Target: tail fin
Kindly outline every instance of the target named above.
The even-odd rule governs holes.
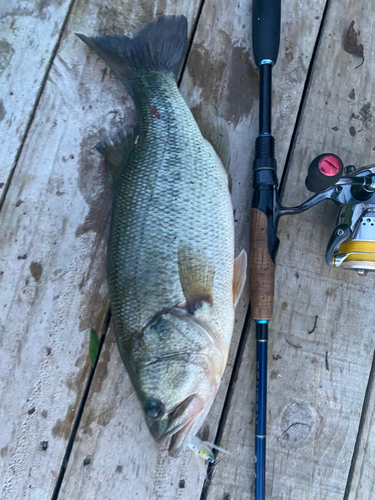
[[[133,38],[122,36],[108,36],[91,38],[81,34],[76,35],[104,60],[109,67],[116,73],[127,89],[131,92],[131,80],[141,73],[148,70],[157,70],[171,72],[177,77],[187,37],[187,19],[183,16],[164,16],[148,24]]]

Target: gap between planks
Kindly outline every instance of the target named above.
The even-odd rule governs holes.
[[[251,319],[251,305],[249,304],[237,350],[232,372],[220,418],[217,431],[215,438],[215,444],[220,446],[221,441],[228,416],[232,398],[244,353],[246,342],[249,334]],[[200,500],[207,500],[209,492],[210,483],[210,479],[214,473],[214,469],[218,462],[210,463],[208,466],[206,479],[203,485]],[[218,451],[214,449],[213,452],[215,459],[217,458]]]
[[[290,161],[295,145],[298,134],[303,113],[315,65],[316,56],[322,37],[329,7],[331,0],[327,0],[324,8],[320,25],[316,39],[312,55],[308,69],[294,128],[292,134],[291,139],[281,177],[279,187],[279,197],[281,202],[288,176]],[[248,337],[251,323],[251,303],[249,303],[248,309],[243,327],[233,368],[224,404],[215,439],[215,444],[220,446],[224,430],[228,416],[231,402],[244,352],[246,341]],[[200,500],[207,500],[210,486],[210,478],[214,471],[215,464],[209,464],[208,469],[207,478],[203,486]],[[219,453],[214,450],[215,459]]]
[[[91,370],[86,385],[72,430],[68,440],[66,450],[60,468],[51,500],[57,500],[74,444],[91,386],[100,357],[107,333],[108,333],[111,316],[111,310],[109,309],[102,328],[102,335],[100,336],[99,349],[95,365]],[[17,154],[14,167],[8,179],[8,183],[4,191],[4,199],[11,181],[19,157],[22,151],[22,148],[28,132],[31,126],[35,113],[52,65],[64,33],[65,28],[76,0],[72,0],[65,19],[57,42],[52,54],[48,67],[35,103],[33,111],[26,129],[24,138],[22,140],[21,145]],[[200,3],[187,47],[178,80],[178,86],[180,86],[183,77],[198,25],[202,12],[204,6],[205,0],[202,0]],[[2,201],[0,201],[0,212],[2,205]]]
[[[180,72],[177,83],[178,87],[180,87],[186,68],[188,60],[193,44],[196,33],[203,9],[205,2],[205,0],[201,0],[200,4],[198,8],[196,18],[192,28],[190,39],[188,40],[186,52],[183,62],[181,66]]]
[[[316,62],[318,50],[323,36],[324,30],[327,20],[327,16],[331,0],[326,0],[326,3],[323,12],[321,21],[313,51],[307,74],[296,119],[295,126],[293,131],[289,148],[287,154],[283,171],[280,180],[278,193],[279,195],[279,200],[282,201],[282,199],[287,181],[291,162],[291,158],[293,154],[301,124],[302,118],[306,104],[309,91]]]
[[[109,325],[111,318],[111,310],[109,310],[105,319],[102,329],[102,334],[99,341],[99,347],[95,364],[92,368],[88,378],[84,392],[78,409],[76,418],[73,424],[72,431],[67,443],[66,450],[61,465],[56,481],[55,487],[52,495],[51,500],[57,500],[61,486],[64,477],[77,433],[88,396],[95,372],[109,327]]]
[[[27,137],[33,122],[38,106],[46,84],[52,65],[60,45],[67,24],[74,5],[77,0],[71,0],[68,8],[67,13],[61,26],[59,35],[53,49],[43,78],[41,82],[39,90],[36,96],[35,102],[28,121],[26,125],[25,131],[16,154],[13,166],[10,171],[0,199],[0,212],[1,212],[3,205],[11,183],[15,171]]]
[[[368,382],[366,389],[364,400],[361,412],[361,416],[359,424],[358,431],[354,448],[346,486],[344,495],[343,500],[348,500],[351,492],[353,480],[357,464],[357,460],[360,450],[363,432],[367,415],[369,409],[370,399],[374,388],[375,376],[375,352],[374,352],[372,364]]]

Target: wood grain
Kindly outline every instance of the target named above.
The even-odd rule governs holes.
[[[110,199],[103,163],[94,149],[96,142],[119,127],[134,122],[134,107],[115,76],[73,36],[74,30],[90,34],[134,34],[145,22],[164,13],[185,13],[192,27],[199,2],[143,2],[83,0],[76,3],[53,65],[8,192],[1,215],[0,282],[0,324],[2,359],[0,366],[1,423],[0,438],[1,499],[50,499],[90,369],[89,326],[101,333],[108,308],[104,266]],[[374,277],[361,278],[342,270],[334,270],[330,278],[324,263],[324,248],[334,224],[335,210],[324,204],[297,219],[287,218],[280,223],[281,249],[278,258],[275,314],[270,343],[268,490],[270,499],[342,499],[358,428],[375,343],[368,318],[368,297],[373,295]],[[206,472],[203,464],[188,451],[178,460],[168,457],[167,444],[157,447],[151,438],[110,330],[106,337],[59,497],[66,499],[174,498],[199,499]],[[345,0],[332,0],[314,68],[313,78],[294,149],[285,202],[296,205],[306,196],[303,165],[325,149],[340,153],[345,163],[373,162],[371,105],[373,65],[371,51],[374,27],[362,4]],[[198,121],[225,121],[229,130],[237,253],[248,248],[252,149],[257,133],[258,74],[251,57],[251,13],[248,2],[206,1],[180,88]],[[280,56],[274,71],[274,126],[280,175],[290,144],[300,99],[324,6],[323,0],[284,1]],[[233,456],[223,456],[214,472],[208,494],[210,499],[252,499],[253,475],[253,411],[255,380],[253,332],[245,350],[230,406],[222,444]],[[371,398],[364,424],[350,495],[361,500],[373,491],[371,464],[373,407]],[[222,385],[204,429],[210,441],[214,440],[249,298],[248,284],[238,307],[232,347]],[[358,59],[342,51],[342,37],[353,18],[365,48],[365,64],[357,70]],[[41,2],[48,12],[68,4]]]
[[[249,266],[250,286],[251,308],[252,317],[256,320],[270,320],[273,314],[274,292],[275,267],[268,250],[268,220],[266,215],[256,208],[252,208],[250,220],[250,245]]]
[[[243,144],[254,144],[257,133],[257,113],[258,73],[252,61],[251,36],[251,14],[247,2],[238,2],[234,13],[231,5],[223,1],[205,3],[180,89],[199,123],[220,121],[227,121],[230,143],[232,194],[236,227],[236,247],[238,253],[243,247],[248,251],[250,205],[249,186],[251,182],[251,171],[250,164],[253,157],[252,147],[244,148]],[[151,498],[199,498],[202,485],[205,478],[205,469],[189,451],[176,461],[167,456],[167,446],[156,449],[148,436],[145,444],[128,430],[121,437],[117,445],[122,451],[125,447],[132,463],[137,464],[136,470],[144,471],[145,463],[157,464],[156,468],[146,470],[151,478],[141,479]],[[61,493],[66,499],[77,489],[88,497],[96,495],[98,487],[110,492],[115,498],[121,491],[131,495],[140,477],[145,478],[145,474],[131,471],[119,481],[113,462],[101,486],[98,479],[102,477],[102,466],[112,449],[105,446],[106,442],[114,443],[112,427],[101,428],[100,432],[94,429],[93,436],[87,437],[81,425]],[[249,297],[248,284],[237,310],[236,323],[229,360],[217,398],[206,421],[205,434],[210,442],[214,439],[222,408]],[[291,68],[291,78],[283,81],[282,90],[287,96],[294,84],[301,92],[304,80],[305,69],[298,60]],[[285,114],[285,124],[291,135],[299,102],[294,102],[294,117],[287,106],[281,105],[279,109]],[[85,470],[80,466],[88,449],[92,455],[91,482],[85,481]],[[89,413],[96,414],[96,406],[92,403],[86,406],[83,417],[84,421]],[[118,396],[111,396],[107,409],[118,408]],[[142,434],[146,439],[145,426],[141,414],[139,423]],[[283,143],[282,154],[286,156],[289,144]],[[277,137],[282,137],[285,132],[275,127]],[[313,40],[309,39],[305,47],[313,47]],[[109,390],[107,383],[103,388],[103,393]],[[117,351],[113,354],[117,360]]]
[[[32,2],[26,2],[18,0],[8,0],[0,3],[0,24],[1,28],[0,41],[0,127],[1,147],[0,176],[0,201],[3,197],[3,193],[27,128],[37,97],[42,89],[46,72],[49,68],[50,60],[59,38],[64,20],[71,4],[71,0],[52,1],[36,0]]]
[[[105,259],[110,200],[108,184],[102,160],[93,147],[97,142],[118,127],[134,121],[134,110],[130,100],[125,101],[123,86],[85,47],[73,32],[100,33],[109,26],[112,33],[132,33],[150,19],[164,12],[182,12],[173,2],[125,4],[120,0],[108,6],[102,2],[82,1],[75,5],[47,81],[2,209],[0,221],[1,246],[0,250],[1,312],[0,322],[2,361],[0,368],[1,421],[0,440],[0,499],[50,500],[90,371],[89,348],[89,327],[101,334],[109,308],[105,278]],[[197,10],[197,3],[190,3],[184,10],[191,25]]]
[[[279,226],[280,248],[277,258],[274,319],[271,323],[269,346],[268,448],[267,453],[267,498],[304,500],[311,499],[339,500],[343,498],[355,443],[374,349],[373,327],[369,314],[369,301],[374,285],[374,275],[364,279],[348,271],[326,268],[324,261],[325,248],[335,223],[337,209],[327,202],[300,216],[282,219]],[[354,163],[359,166],[373,162],[373,124],[362,108],[373,101],[374,85],[370,75],[375,71],[372,54],[374,30],[371,16],[366,15],[364,5],[357,2],[334,0],[330,4],[314,66],[291,160],[291,169],[287,180],[284,205],[297,205],[309,196],[303,184],[309,162],[324,151],[337,152],[346,164]],[[221,446],[234,451],[233,458],[222,457],[223,467],[218,468],[209,491],[209,498],[220,498],[251,499],[253,492],[253,448],[254,360],[254,341],[252,332],[240,368]],[[343,36],[353,18],[365,48],[365,64],[356,70],[359,60],[343,51]],[[290,40],[298,47],[306,37],[305,28],[323,6],[315,2],[305,6],[307,16]],[[373,488],[369,474],[363,474],[363,499],[368,498],[365,493]],[[287,61],[282,51],[274,72],[280,64]],[[372,447],[374,436],[369,434],[365,445]],[[357,131],[353,137],[350,132],[352,125]],[[275,110],[279,100],[276,87]],[[287,29],[283,22],[282,33]]]
[[[254,144],[257,133],[258,73],[252,60],[251,37],[251,13],[247,2],[238,2],[236,8],[224,1],[205,3],[180,89],[199,123],[219,121],[222,126],[223,119],[228,125],[231,161],[230,172],[232,180],[232,197],[236,227],[236,242],[237,254],[243,247],[248,251],[249,239],[251,164],[253,156],[252,146],[244,148],[244,144]],[[92,426],[93,432],[92,436],[85,433],[85,422],[101,411],[104,406],[97,406],[98,399],[91,399],[86,407],[62,489],[63,498],[68,498],[77,490],[88,498],[97,496],[105,498],[105,490],[112,499],[124,494],[149,495],[149,499],[199,498],[206,472],[204,467],[188,450],[179,460],[171,460],[167,453],[167,445],[157,449],[149,436],[141,413],[134,413],[133,405],[127,405],[126,430],[121,417],[120,432],[115,435],[115,420],[105,427]],[[288,68],[290,77],[284,78],[280,88],[285,97],[280,103],[275,129],[277,138],[285,137],[285,130],[276,125],[283,123],[291,136],[298,107],[293,88],[302,90],[306,69],[299,58]],[[204,431],[210,442],[214,440],[249,299],[248,285],[237,309],[236,323],[229,360],[217,398],[207,419]],[[116,372],[111,372],[102,388],[100,397],[107,403],[107,412],[118,411],[121,394],[118,389],[111,390],[110,386],[116,383]],[[124,461],[132,463],[132,468],[122,466],[126,474],[120,478],[116,472],[117,465],[121,466]],[[114,458],[103,477],[103,465],[113,452]],[[90,469],[82,468],[82,462],[87,454],[91,455]],[[290,7],[290,18],[301,13],[297,4]],[[312,49],[314,42],[312,37],[307,37],[303,48]],[[288,145],[285,141],[281,145],[283,158],[287,155]],[[139,430],[130,427],[134,422],[134,415],[138,415]],[[111,359],[118,363],[118,352],[114,349]],[[290,99],[293,103],[294,114],[290,112]],[[283,50],[287,50],[289,42],[284,41]],[[111,391],[108,400],[104,399],[107,391]],[[299,55],[301,50],[298,46],[295,53]],[[126,448],[126,457],[120,458]],[[300,22],[300,16],[294,23]]]
[[[95,375],[61,491],[58,499],[65,500],[79,498],[83,500],[98,499],[120,499],[125,498],[130,500],[162,498],[166,499],[199,498],[201,485],[206,473],[202,462],[196,460],[189,451],[176,460],[169,456],[167,443],[161,446],[154,442],[144,421],[141,407],[119,355],[112,327],[106,337],[98,368]],[[180,487],[182,480],[185,488]]]
[[[227,124],[232,160],[230,170],[232,181],[232,198],[235,212],[236,230],[236,253],[249,247],[249,208],[248,187],[252,171],[242,166],[251,164],[252,150],[239,147],[248,137],[252,116],[250,107],[241,107],[241,101],[252,103],[253,95],[258,85],[258,77],[250,62],[251,42],[248,36],[251,20],[247,2],[240,2],[234,23],[227,23],[230,7],[226,5],[224,11],[217,10],[217,6],[208,1],[204,6],[201,19],[187,63],[187,70],[183,76],[181,90],[199,123]],[[137,430],[126,431],[120,441],[113,440],[113,429],[109,426],[99,432],[95,430],[91,438],[84,434],[83,426],[80,427],[62,490],[63,497],[68,498],[76,488],[88,497],[96,495],[100,479],[102,491],[111,491],[114,498],[122,492],[131,495],[136,491],[134,485],[142,479],[142,488],[146,488],[150,498],[199,498],[206,471],[205,465],[188,450],[178,461],[169,457],[167,451],[168,443],[157,449],[148,433],[138,403],[134,399],[137,410]],[[210,441],[214,440],[242,326],[249,299],[248,284],[237,308],[236,326],[227,368],[214,404],[204,427],[204,434]],[[116,442],[120,453],[126,448],[130,461],[137,466],[120,479],[115,467],[111,467],[104,480],[100,467],[110,452],[107,446],[102,445],[107,442]],[[88,446],[93,457],[91,476],[98,479],[87,485],[81,463]],[[112,393],[106,404],[117,411],[119,404],[117,395]],[[96,413],[96,406],[91,402],[85,409],[83,420],[90,413]],[[134,424],[134,407],[129,408],[129,425]],[[145,478],[143,471],[145,466],[150,477]],[[114,384],[115,371],[108,383]],[[102,396],[110,389],[105,385]],[[140,446],[139,431],[143,437]],[[113,355],[117,360],[117,351]]]
[[[354,452],[352,463],[352,475],[347,485],[345,500],[358,500],[374,498],[375,494],[375,483],[374,479],[375,459],[375,393],[374,389],[375,373],[375,354],[366,391],[366,396],[362,409],[361,422],[357,438],[357,448]]]

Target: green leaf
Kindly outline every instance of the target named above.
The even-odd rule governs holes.
[[[92,368],[94,368],[99,352],[99,343],[98,336],[95,330],[91,329],[90,330],[90,339],[89,350]]]

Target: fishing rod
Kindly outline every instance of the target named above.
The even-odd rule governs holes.
[[[272,68],[277,59],[280,39],[281,0],[253,0],[253,49],[255,61],[260,73],[259,134],[256,140],[253,167],[253,196],[250,221],[250,256],[249,260],[251,305],[251,312],[256,324],[256,415],[255,438],[255,500],[264,500],[266,488],[266,431],[267,409],[267,354],[268,326],[273,314],[275,271],[275,260],[279,242],[277,235],[277,227],[280,216],[299,214],[325,200],[332,200],[338,207],[336,226],[327,245],[325,257],[326,265],[355,270],[359,275],[366,275],[368,271],[375,271],[375,163],[358,169],[353,165],[344,166],[342,160],[334,153],[325,153],[318,156],[310,163],[305,183],[307,189],[315,195],[297,207],[282,207],[279,202],[278,193],[277,165],[275,158],[275,143],[271,128],[271,112]]]
[[[260,73],[259,133],[255,146],[255,159],[253,163],[253,196],[251,212],[249,269],[250,273],[251,311],[256,324],[256,417],[255,440],[255,500],[265,500],[266,440],[267,388],[267,356],[268,324],[272,317],[274,293],[275,259],[279,241],[276,235],[277,221],[275,214],[277,203],[277,166],[275,158],[275,142],[271,132],[271,114],[272,68],[276,62],[279,50],[280,32],[281,0],[254,0],[252,19],[254,57]]]

